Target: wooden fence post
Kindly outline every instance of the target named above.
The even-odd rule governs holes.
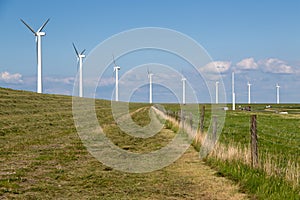
[[[203,104],[202,109],[200,115],[200,120],[199,122],[200,124],[199,123],[200,131],[202,134],[204,131],[204,121],[205,111],[205,107]]]
[[[189,123],[192,130],[193,127],[193,115],[190,111],[189,118]]]
[[[181,118],[180,116],[181,120],[182,127],[183,133],[184,131],[185,117],[185,114],[183,110],[181,110]]]
[[[212,142],[215,143],[217,138],[217,116],[213,116],[213,125],[212,138]]]
[[[257,124],[256,117],[258,116],[254,115],[251,115],[251,123],[250,121],[251,125],[249,126],[251,126],[250,130],[251,134],[251,157],[252,167],[257,167],[258,165],[258,154],[257,137]]]

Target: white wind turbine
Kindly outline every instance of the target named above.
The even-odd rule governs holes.
[[[279,91],[280,87],[278,83],[277,82],[276,87],[277,100],[277,104],[281,103],[280,102],[280,97],[279,94],[280,96]]]
[[[182,82],[182,104],[185,105],[186,103],[186,79],[183,75],[181,80]]]
[[[77,58],[77,59],[79,63],[79,97],[82,97],[83,95],[83,70],[82,71],[83,58],[85,58],[85,55],[82,53],[84,53],[86,49],[84,49],[80,54],[77,50],[74,44],[74,43],[71,44],[73,45]]]
[[[37,93],[42,93],[42,62],[41,37],[46,35],[46,33],[41,31],[43,30],[43,29],[49,21],[51,19],[49,19],[36,31],[33,30],[24,20],[20,19],[31,32],[36,36],[36,40],[37,56]]]
[[[113,67],[115,74],[115,82],[116,80],[115,85],[115,101],[116,101],[120,100],[118,98],[118,72],[120,69],[120,67],[116,65],[115,60],[113,55],[113,57],[114,69]]]
[[[216,81],[215,85],[216,89],[216,104],[218,104],[218,99],[219,99],[218,95],[219,81]]]
[[[235,97],[234,82],[234,72],[232,72],[232,110],[235,110]]]
[[[150,72],[148,68],[148,72],[149,86],[149,103],[152,104],[152,79],[153,73]]]
[[[248,104],[251,104],[251,85],[253,85],[248,82],[247,84],[248,88]]]

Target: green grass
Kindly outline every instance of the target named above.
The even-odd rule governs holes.
[[[237,188],[232,190],[231,183],[226,180],[213,177],[216,172],[205,166],[200,161],[196,152],[191,149],[180,159],[168,167],[154,172],[143,174],[133,174],[120,172],[104,165],[91,156],[82,143],[75,129],[72,112],[72,97],[53,95],[44,95],[28,92],[0,88],[0,198],[35,199],[51,199],[55,198],[74,199],[197,199],[227,199],[231,197],[236,200],[246,197],[237,192]],[[217,170],[217,175],[227,177],[237,182],[240,186],[239,190],[250,194],[253,199],[299,199],[300,187],[287,180],[282,174],[289,164],[288,159],[299,164],[300,128],[299,120],[300,105],[287,105],[272,105],[272,109],[265,109],[263,105],[252,105],[253,112],[239,111],[228,111],[223,131],[219,141],[222,145],[247,146],[250,140],[249,121],[251,114],[257,114],[258,126],[259,156],[262,163],[271,156],[272,161],[278,165],[278,171],[271,176],[262,170],[252,168],[242,162],[236,161],[225,161],[209,156],[205,163]],[[136,152],[148,152],[157,150],[169,143],[179,128],[166,121],[164,130],[154,136],[146,139],[132,137],[123,132],[116,124],[111,113],[111,101],[96,100],[96,111],[99,122],[105,130],[107,136],[114,144],[127,151]],[[129,105],[132,121],[141,126],[145,126],[150,122],[149,113],[149,104],[133,103]],[[206,132],[210,123],[211,111],[210,105],[206,105],[205,122],[204,127]],[[178,111],[180,105],[172,104],[164,104],[166,110]],[[290,115],[278,115],[282,111],[288,111]]]
[[[286,174],[288,169],[292,169],[292,166],[300,165],[300,124],[299,105],[287,104],[289,105],[272,105],[272,109],[265,109],[265,105],[252,105],[252,112],[242,111],[228,111],[226,114],[226,120],[219,140],[219,144],[229,147],[237,147],[235,148],[249,147],[250,141],[250,115],[257,114],[258,136],[259,162],[263,169],[252,169],[248,164],[241,161],[236,161],[234,157],[228,162],[210,155],[207,159],[207,164],[215,168],[224,176],[228,177],[241,184],[243,191],[251,194],[259,199],[299,199],[300,192],[299,179],[299,171],[295,170],[292,173],[294,179],[288,179]],[[210,105],[206,105],[205,122],[205,131],[207,131],[211,118],[211,109]],[[165,109],[175,112],[180,108],[178,105],[166,104]],[[282,115],[277,113],[283,111],[288,111],[289,115]],[[267,174],[264,167],[273,172]],[[199,145],[195,144],[197,150],[199,150]],[[275,169],[268,169],[273,167]]]
[[[0,199],[138,199],[229,199],[241,199],[247,196],[238,192],[238,188],[230,181],[214,176],[216,172],[203,164],[198,158],[198,153],[191,148],[178,160],[170,166],[154,172],[141,174],[133,174],[121,172],[104,165],[90,155],[82,143],[75,129],[72,112],[72,98],[67,96],[37,94],[32,92],[18,91],[0,88]],[[126,151],[139,152],[147,152],[159,149],[164,146],[173,138],[175,133],[168,129],[162,129],[161,132],[152,137],[145,139],[131,137],[119,129],[112,116],[109,101],[96,100],[96,110],[99,122],[113,143]],[[148,113],[149,109],[149,104],[130,104],[129,108],[134,122],[142,126],[147,125],[150,121]]]
[[[292,189],[291,185],[287,183],[284,179],[272,176],[267,175],[267,174],[260,170],[254,169],[242,163],[238,162],[224,162],[217,159],[210,158],[206,161],[209,165],[215,167],[215,169],[219,171],[219,175],[222,176],[228,177],[233,180],[239,183],[241,190],[249,194],[252,194],[255,199],[267,199],[271,200],[292,199],[299,199],[299,193]]]

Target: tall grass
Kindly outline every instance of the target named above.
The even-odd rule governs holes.
[[[296,159],[289,158],[285,155],[277,154],[270,150],[266,149],[259,151],[259,158],[260,156],[259,165],[254,169],[251,165],[251,151],[249,143],[245,142],[240,143],[226,135],[215,145],[213,150],[206,159],[209,164],[218,168],[221,172],[245,185],[246,190],[250,190],[250,192],[263,199],[268,198],[272,199],[299,198],[300,192],[299,180],[300,174],[299,161],[296,154]],[[205,144],[206,138],[208,135],[206,132],[202,133],[188,125],[189,124],[185,123],[185,130],[189,135],[193,135],[195,136],[193,144],[198,151]],[[176,127],[183,123],[179,122],[173,117],[167,115],[163,116]],[[257,174],[261,174],[260,182],[255,181],[253,177],[257,177]],[[241,141],[247,141],[244,137]],[[274,194],[267,196],[269,192]],[[249,181],[242,181],[246,178]],[[231,142],[227,141],[231,140]]]
[[[285,179],[289,183],[296,189],[299,187],[300,169],[299,163],[294,161],[290,159],[286,161],[287,165],[283,167],[280,163],[284,162],[279,158],[266,152],[263,159],[261,159],[257,167],[259,169],[263,170],[267,175]],[[217,143],[214,149],[210,155],[212,157],[222,161],[236,162],[240,162],[250,167],[252,166],[251,157],[251,151],[250,146],[239,147],[232,144],[225,145],[221,143]]]

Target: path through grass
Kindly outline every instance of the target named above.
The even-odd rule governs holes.
[[[193,148],[189,148],[183,156],[173,164],[163,169],[154,172],[142,174],[133,174],[120,172],[102,164],[89,154],[83,146],[74,126],[72,114],[72,101],[71,97],[51,95],[42,95],[34,93],[9,90],[0,88],[0,199],[7,199],[138,199],[244,199],[246,195],[239,193],[238,188],[230,181],[224,178],[215,176],[216,172],[203,164],[198,158],[198,154]],[[116,145],[129,151],[138,152],[152,151],[165,145],[173,138],[174,134],[171,130],[165,129],[153,137],[144,140],[130,137],[118,129],[110,113],[110,102],[104,101],[97,101],[96,106],[99,122],[106,128],[107,134]],[[146,125],[149,121],[148,114],[149,106],[144,104],[133,104],[129,106],[131,112],[139,110],[132,115],[133,119],[141,125]]]

